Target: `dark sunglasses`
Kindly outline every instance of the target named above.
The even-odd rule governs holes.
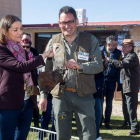
[[[22,42],[30,42],[30,40],[25,38],[25,39],[22,40]]]
[[[29,50],[30,46],[22,46],[22,48],[28,48]]]

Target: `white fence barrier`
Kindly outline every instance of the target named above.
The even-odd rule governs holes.
[[[35,127],[30,127],[30,130],[28,135],[27,140],[56,140],[57,133],[52,131],[47,130]],[[79,140],[79,138],[75,137],[74,138],[72,135],[71,140]]]

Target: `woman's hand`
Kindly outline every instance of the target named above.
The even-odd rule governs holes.
[[[54,56],[53,49],[52,47],[51,49],[46,52],[45,51],[42,55],[43,58],[49,57],[53,57]]]

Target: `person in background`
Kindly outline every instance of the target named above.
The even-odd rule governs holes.
[[[48,127],[50,123],[52,117],[52,124],[51,131],[52,131],[56,132],[54,124],[54,113],[52,107],[52,94],[50,93],[48,93],[47,100],[47,109],[46,111],[42,111],[41,120],[41,128],[44,129],[48,130]],[[47,133],[45,133],[41,131],[39,131],[38,138],[39,136],[38,140],[43,140],[44,137],[47,137]],[[51,134],[49,137],[49,140],[56,140],[56,136],[55,134]],[[44,68],[46,67],[41,67],[43,68],[39,68],[38,74],[38,76],[40,72],[45,71]],[[47,47],[46,45],[44,53],[46,51]]]
[[[102,117],[103,111],[103,102],[105,87],[104,76],[103,72],[99,72],[101,73],[95,74],[95,78],[96,88],[97,92],[94,94],[93,95],[95,99],[95,113],[96,121],[95,119],[96,124],[97,138],[96,140],[102,140],[102,138],[100,136],[100,131],[99,133],[100,129],[100,125]],[[105,61],[105,57],[103,52],[101,51],[103,65],[104,67],[103,71],[105,71],[107,67],[106,66]]]
[[[29,60],[28,55],[28,53],[21,47],[20,43],[22,36],[23,31],[22,30],[21,20],[17,17],[13,15],[6,15],[1,19],[0,24],[0,140],[13,140],[15,137],[15,140],[26,140],[29,131],[32,118],[32,115],[33,105],[36,106],[35,101],[34,103],[33,91],[34,87],[32,78],[31,77],[31,71],[40,65],[44,65],[44,61],[43,59],[47,57],[53,57],[53,50],[51,49],[47,52],[31,60]],[[15,136],[15,132],[16,130],[16,135]]]
[[[52,124],[51,131],[55,132],[54,119],[54,115],[52,107],[52,96],[49,92],[48,94],[47,99],[47,110],[42,112],[41,119],[41,128],[44,129],[48,130],[49,125],[51,121],[51,117],[52,119]],[[47,134],[43,132],[39,131],[39,139],[37,140],[43,140],[44,137],[47,137]],[[49,136],[49,140],[56,140],[56,135],[52,134]]]
[[[39,56],[38,51],[30,45],[32,45],[31,39],[31,35],[29,33],[25,32],[22,34],[22,36],[21,45],[22,43],[24,48],[28,53],[30,59],[31,52],[33,54],[33,58],[36,58],[34,57]],[[34,127],[39,127],[39,109],[37,105],[37,108],[33,108],[33,115]],[[33,77],[36,84],[37,86],[38,84],[37,80],[38,78],[37,69],[35,69],[34,72],[34,76]],[[36,104],[37,102],[37,95],[33,95],[35,96]],[[27,44],[28,42],[28,45],[27,46],[23,44]]]
[[[55,120],[55,128],[57,132],[57,140],[69,140],[71,137],[72,126],[71,125],[73,117],[73,112],[75,115],[75,117],[77,128],[79,138],[85,140],[96,140],[96,135],[95,114],[94,105],[95,101],[94,100],[93,95],[96,91],[95,83],[94,78],[94,74],[100,73],[103,69],[101,53],[100,53],[98,40],[92,35],[88,33],[82,32],[77,29],[78,24],[79,24],[76,12],[73,8],[68,6],[65,6],[60,9],[59,14],[59,19],[58,23],[61,29],[62,33],[55,35],[53,35],[52,39],[48,42],[47,49],[51,49],[54,43],[59,43],[66,48],[65,51],[66,56],[65,59],[65,66],[68,70],[67,79],[66,85],[55,86],[55,90],[52,90],[51,93],[53,96],[53,101],[52,99],[53,104]],[[47,107],[47,92],[41,91],[41,98],[39,104],[40,110],[46,111]],[[47,58],[45,61],[46,64],[44,70],[46,71],[52,69],[52,60]],[[83,54],[82,58],[80,54]]]
[[[28,52],[28,56],[30,60],[33,59],[33,54],[30,50],[31,46],[31,42],[25,39],[24,40],[20,40],[22,41],[20,42],[23,49],[24,49]]]
[[[30,46],[30,51],[33,53],[34,57],[38,56],[39,54],[37,50],[31,46],[32,44],[31,37],[31,35],[29,33],[25,32],[23,32],[22,37],[22,38],[23,41],[27,41],[31,43],[31,45],[30,44],[31,48]]]
[[[118,90],[122,90],[122,106],[124,118],[124,122],[122,126],[120,127],[117,128],[119,129],[127,129],[131,127],[131,132],[130,130],[129,135],[135,135],[139,134],[139,125],[137,119],[137,109],[138,101],[139,83],[139,60],[137,55],[134,51],[134,46],[135,48],[134,41],[130,39],[124,39],[122,49],[124,56],[124,58],[120,61],[107,57],[107,62],[112,66],[121,70],[120,75],[120,80],[117,82],[119,83]]]
[[[105,113],[105,117],[104,121],[106,129],[112,129],[110,125],[110,119],[112,111],[112,103],[114,95],[114,90],[115,92],[117,78],[119,71],[118,69],[109,64],[108,65],[108,66],[106,70],[107,71],[104,71],[105,82],[106,88],[104,95],[106,96],[106,104]],[[104,51],[104,55],[107,57],[118,60],[121,60],[122,56],[121,51],[117,49],[117,42],[115,36],[111,35],[106,38],[106,50]]]

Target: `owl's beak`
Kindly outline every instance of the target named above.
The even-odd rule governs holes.
[[[56,51],[58,48],[60,47],[56,47]]]

